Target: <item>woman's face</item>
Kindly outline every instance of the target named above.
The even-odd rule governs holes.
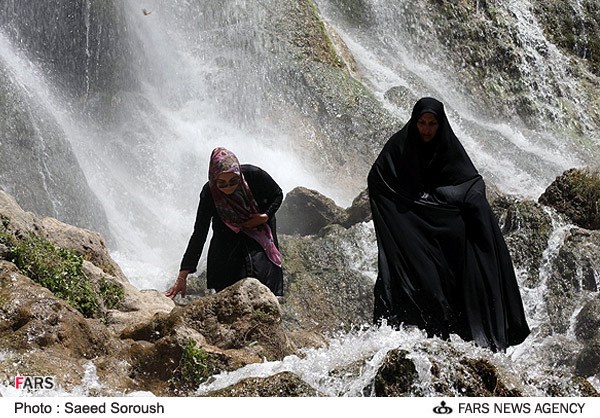
[[[232,194],[239,186],[240,182],[240,178],[237,174],[232,172],[223,173],[218,176],[216,182],[216,186],[219,190],[228,195]]]
[[[439,124],[435,115],[431,113],[423,113],[417,121],[417,128],[419,132],[421,140],[425,142],[431,141],[435,136],[438,130]]]

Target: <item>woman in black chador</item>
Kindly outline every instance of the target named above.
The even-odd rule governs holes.
[[[180,292],[185,296],[187,275],[196,271],[197,265],[205,243],[211,221],[213,232],[207,257],[207,287],[219,291],[243,278],[252,277],[257,278],[277,296],[283,295],[283,276],[276,232],[275,212],[279,209],[283,199],[282,190],[269,174],[257,167],[249,164],[240,165],[236,156],[230,151],[224,148],[217,148],[212,151],[209,167],[209,180],[202,189],[194,230],[182,260],[178,276],[173,286],[166,292],[167,296],[173,298]]]
[[[509,253],[494,216],[486,199],[484,182],[449,125],[442,103],[432,98],[422,98],[415,105],[409,122],[388,140],[369,173],[368,186],[379,251],[379,271],[374,291],[375,300],[374,319],[377,324],[384,318],[390,326],[415,325],[434,335],[446,338],[453,333],[496,351],[522,342],[529,333],[521,298]]]

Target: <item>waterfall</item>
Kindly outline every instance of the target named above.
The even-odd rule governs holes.
[[[543,30],[531,13],[529,2],[516,1],[496,5],[501,19],[506,19],[515,27],[524,58],[520,61],[521,77],[525,78],[525,84],[537,87],[533,99],[546,109],[548,121],[543,121],[538,128],[528,127],[518,118],[488,116],[489,112],[479,102],[478,97],[464,93],[458,81],[460,70],[455,68],[448,47],[435,38],[437,22],[430,20],[426,2],[387,1],[361,2],[366,16],[359,25],[345,17],[343,7],[335,0],[316,0],[324,18],[339,33],[357,61],[362,79],[391,110],[397,112],[403,120],[407,120],[415,99],[425,96],[439,97],[445,104],[451,124],[474,162],[485,178],[492,181],[507,192],[536,199],[554,178],[567,168],[597,164],[600,134],[597,125],[591,120],[581,87],[573,77],[569,61],[543,34]],[[556,97],[571,97],[578,107],[576,112],[586,126],[586,136],[593,144],[589,149],[582,149],[579,136],[552,125],[552,119],[565,118],[565,113]],[[401,89],[401,100],[392,100],[394,89]]]
[[[297,186],[313,187],[345,207],[366,185],[366,171],[388,137],[406,122],[417,98],[433,95],[444,102],[452,127],[486,180],[508,193],[534,200],[567,168],[598,165],[600,157],[600,129],[590,101],[597,92],[586,89],[582,80],[598,80],[581,68],[573,69],[573,58],[548,38],[531,1],[475,2],[473,19],[485,29],[486,3],[494,3],[495,18],[518,48],[504,65],[518,73],[511,80],[476,61],[480,86],[466,70],[472,64],[455,52],[452,33],[443,35],[448,23],[434,20],[441,15],[431,12],[432,2],[399,0],[315,0],[318,25],[329,34],[324,46],[313,39],[296,35],[286,13],[298,12],[279,0],[172,1],[66,2],[49,23],[10,0],[0,10],[0,73],[12,89],[7,97],[22,95],[16,113],[26,116],[31,125],[34,166],[42,188],[29,193],[50,196],[48,215],[66,218],[70,207],[82,208],[88,219],[107,218],[112,255],[135,286],[163,290],[175,277],[193,225],[200,191],[207,178],[209,152],[221,145],[234,151],[242,162],[264,167],[286,192]],[[401,346],[418,367],[421,394],[434,395],[428,354],[451,367],[438,339],[427,339],[420,330],[363,327],[334,337],[328,347],[309,349],[278,362],[266,362],[219,375],[199,388],[199,394],[233,384],[247,377],[263,377],[290,370],[324,394],[334,396],[370,396],[369,384],[388,351]],[[544,299],[546,281],[571,226],[555,222],[540,272],[540,286],[522,291],[533,333],[521,346],[497,355],[455,338],[451,346],[464,353],[488,359],[502,370],[526,370],[524,395],[541,396],[557,377],[543,355],[554,339],[564,338],[576,345],[572,330],[558,337],[547,330],[549,319]],[[351,268],[375,279],[377,250],[372,223],[357,227],[359,245],[343,244]],[[52,27],[54,22],[74,39],[60,39],[60,30],[49,34],[51,49],[43,36],[23,29],[29,26]],[[453,2],[437,2],[450,9],[452,25],[466,25]],[[13,193],[22,185],[0,171],[0,185]],[[94,366],[90,364],[83,393],[97,384]],[[80,203],[87,187],[96,197],[87,204]],[[77,187],[62,187],[64,179],[77,179]],[[534,118],[518,112],[519,99]],[[571,0],[574,9],[582,14],[581,0]],[[50,54],[62,56],[65,50],[74,54],[63,61]],[[512,96],[506,85],[520,84]],[[588,380],[600,391],[598,379]],[[461,51],[466,54],[472,46],[464,44]]]
[[[85,1],[79,30],[84,40],[81,53],[82,103],[49,89],[44,108],[51,112],[61,111],[57,118],[92,189],[101,202],[114,238],[113,254],[133,283],[141,287],[163,288],[175,273],[192,228],[199,192],[206,179],[208,157],[212,148],[222,145],[233,150],[242,161],[262,166],[279,182],[285,192],[298,185],[314,188],[345,206],[365,185],[366,170],[387,137],[378,133],[354,131],[356,150],[337,142],[347,134],[328,127],[326,135],[314,127],[319,123],[333,123],[345,117],[338,103],[324,101],[313,106],[314,97],[294,97],[305,92],[310,71],[298,64],[297,51],[280,39],[286,31],[283,5],[271,0],[252,5],[243,1],[199,2],[147,0],[144,4],[131,0],[115,5],[110,20],[123,26],[119,32],[104,27],[98,13],[109,13]],[[576,135],[569,136],[547,123],[533,129],[516,117],[491,117],[478,98],[463,91],[448,54],[449,48],[436,39],[423,2],[356,2],[365,9],[349,20],[335,0],[318,0],[317,7],[332,37],[338,33],[356,63],[359,80],[401,127],[417,97],[432,95],[444,101],[453,127],[484,177],[509,193],[534,198],[564,169],[592,164],[599,148],[597,130],[585,116],[584,98],[569,74],[567,59],[544,36],[527,3],[513,1],[500,8],[500,16],[514,24],[521,43],[526,47],[520,66],[523,75],[532,79],[543,73],[536,99],[547,104],[553,118],[560,111],[549,98],[558,85],[563,94],[573,97],[590,137],[587,148],[582,147]],[[40,83],[54,84],[56,73],[45,73],[45,66],[33,61],[14,64],[14,70],[33,74],[25,85],[38,91]],[[107,75],[102,56],[120,56],[110,65],[126,65],[128,76]],[[345,122],[352,128],[360,118],[350,111]],[[114,91],[98,93],[99,86],[113,83]],[[311,114],[316,105],[323,107],[333,121],[325,120],[321,109]],[[113,45],[124,49],[104,52]]]

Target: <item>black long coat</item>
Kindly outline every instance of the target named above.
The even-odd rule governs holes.
[[[271,262],[266,255],[262,247],[254,240],[241,232],[236,234],[222,222],[216,210],[209,186],[208,181],[202,189],[194,229],[181,263],[180,270],[195,272],[206,240],[211,220],[213,233],[207,255],[207,287],[219,291],[246,277],[255,277],[268,287],[274,294],[279,296],[283,294],[283,278],[282,269]],[[275,213],[279,208],[283,199],[283,193],[281,189],[268,173],[258,167],[248,164],[242,164],[241,170],[261,212],[267,215],[269,219],[267,223],[271,229],[275,245],[279,248],[276,230],[276,222]]]
[[[374,291],[375,300],[374,321],[385,319],[392,325],[411,324],[427,330],[428,334],[446,337],[453,333],[496,351],[521,343],[529,333],[522,302],[509,252],[485,195],[485,184],[450,127],[441,102],[428,98],[418,101],[411,118],[404,128],[389,139],[370,171],[368,181],[370,200],[379,249],[378,276]],[[438,115],[439,127],[435,138],[426,144],[419,137],[416,121],[427,109]]]

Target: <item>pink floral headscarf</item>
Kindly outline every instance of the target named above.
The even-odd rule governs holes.
[[[242,228],[241,224],[250,219],[250,215],[260,213],[258,206],[248,185],[241,171],[241,167],[237,158],[232,152],[224,148],[219,147],[212,151],[209,167],[209,186],[217,212],[222,221],[235,233],[243,232],[261,245],[270,261],[281,268],[281,255],[274,242],[271,228],[266,223],[252,229]],[[218,176],[224,173],[234,173],[240,177],[239,187],[230,195],[223,193],[216,185]]]

